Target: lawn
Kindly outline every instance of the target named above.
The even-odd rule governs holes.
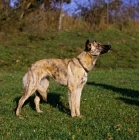
[[[109,30],[101,33],[96,33],[68,32],[63,32],[55,36],[52,34],[47,35],[44,37],[28,35],[29,36],[14,36],[8,41],[0,43],[0,49],[1,53],[0,58],[0,96],[1,94],[0,103],[0,140],[37,140],[41,139],[54,140],[85,140],[83,139],[92,140],[132,140],[130,139],[139,140],[139,87],[138,85],[139,81],[139,47],[138,34],[133,34],[130,40],[130,34],[118,32],[118,31]],[[95,69],[88,74],[88,81],[83,90],[81,102],[81,113],[84,118],[71,118],[69,108],[68,110],[67,89],[64,87],[59,85],[52,80],[50,85],[47,102],[41,102],[41,108],[44,113],[37,113],[34,108],[34,102],[33,104],[34,95],[28,99],[23,107],[21,113],[24,117],[23,121],[15,116],[15,110],[17,103],[23,92],[22,78],[30,65],[37,60],[45,58],[55,57],[57,58],[74,57],[82,51],[84,46],[84,42],[88,39],[92,40],[92,38],[103,43],[109,43],[113,46],[111,52],[100,57],[96,65]]]

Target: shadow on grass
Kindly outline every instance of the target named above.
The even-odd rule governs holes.
[[[116,87],[111,85],[106,84],[102,84],[93,82],[87,82],[88,85],[98,86],[105,89],[110,90],[117,93],[122,95],[127,97],[121,97],[117,98],[117,99],[122,101],[128,104],[135,105],[139,106],[139,100],[138,102],[139,95],[139,91],[130,89]]]
[[[120,100],[128,104],[133,105],[139,106],[139,101],[135,99],[131,99],[122,97],[118,97],[120,98],[117,98],[117,100]]]
[[[52,107],[57,108],[59,109],[59,111],[69,114],[67,115],[70,115],[70,110],[65,106],[64,105],[60,99],[60,97],[61,95],[57,93],[48,93],[47,98],[47,102],[42,100],[42,98],[40,104],[45,104],[43,103],[47,104],[45,105],[50,104]],[[35,95],[32,95],[34,96],[29,97],[25,102],[22,107],[22,108],[27,105],[29,104],[30,107],[34,110],[35,110],[35,106],[34,101]],[[16,105],[15,112],[17,107],[18,103],[18,102],[21,97],[22,96],[18,97],[17,96],[14,100],[16,103]]]
[[[57,93],[48,93],[47,102],[47,103],[51,105],[52,107],[57,108],[62,112],[67,113],[69,115],[70,115],[70,111],[69,108],[64,105],[60,98],[61,95]]]

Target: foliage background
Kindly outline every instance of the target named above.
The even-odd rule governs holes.
[[[22,0],[18,3],[15,3],[15,7],[10,7],[9,5],[10,1],[1,0],[3,1],[0,4],[0,29],[1,31],[5,30],[9,31],[9,29],[16,32],[29,32],[34,34],[35,33],[44,33],[49,30],[58,30],[59,24],[61,24],[61,28],[59,29],[66,30],[88,30],[86,31],[102,30],[106,29],[110,26],[122,31],[126,29],[133,29],[133,25],[135,29],[139,29],[138,25],[139,9],[139,2],[137,1],[129,1],[117,0],[111,0],[107,1],[101,0],[86,0],[86,3],[84,5],[79,2],[76,0],[70,1],[56,0],[38,0],[40,1],[32,0]],[[68,9],[65,12],[65,5],[70,5],[71,2],[75,3],[76,7],[74,11],[69,12]],[[73,13],[70,17],[68,13]],[[61,20],[61,22],[58,21]]]
[[[40,139],[57,140],[83,140],[81,139],[98,140],[119,140],[123,139],[128,140],[139,140],[139,85],[138,87],[139,80],[139,29],[137,17],[138,13],[138,6],[132,4],[126,5],[116,3],[122,3],[118,0],[109,1],[110,3],[103,5],[102,1],[98,1],[89,9],[78,4],[78,8],[81,12],[77,15],[70,16],[65,13],[60,14],[61,9],[55,6],[51,7],[50,3],[46,3],[47,10],[40,7],[45,2],[53,2],[51,1],[40,1],[41,3],[31,0],[24,0],[15,8],[9,7],[7,1],[0,1],[0,97],[0,140],[36,140]],[[23,120],[21,120],[15,116],[15,110],[19,99],[23,93],[22,78],[32,63],[38,60],[46,58],[60,58],[75,57],[83,50],[86,39],[96,40],[104,44],[108,43],[112,45],[112,50],[105,55],[100,56],[94,69],[88,74],[88,81],[83,90],[81,102],[81,112],[84,117],[81,119],[75,118],[71,118],[67,98],[67,89],[51,81],[49,89],[48,98],[47,102],[41,102],[41,108],[44,112],[42,114],[36,113],[33,102],[35,94],[27,100],[22,109]],[[59,24],[59,18],[62,14],[62,25],[60,30],[58,30]],[[119,10],[120,6],[125,12]],[[111,13],[112,7],[115,12]],[[108,8],[110,9],[108,13]]]

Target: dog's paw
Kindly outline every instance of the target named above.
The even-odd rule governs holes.
[[[81,115],[73,115],[75,116],[72,115],[73,118],[76,118],[74,117],[79,118],[83,118],[83,116]]]
[[[83,117],[82,115],[80,115],[76,117],[80,118],[84,118]]]
[[[24,117],[20,115],[17,117],[22,120],[24,119]]]
[[[41,110],[37,110],[38,113],[42,113],[44,111]]]

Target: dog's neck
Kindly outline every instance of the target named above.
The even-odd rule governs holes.
[[[85,67],[84,66],[78,57],[77,58],[77,59],[79,63],[88,74],[89,70]]]
[[[90,54],[89,52],[83,51],[79,56],[78,54],[77,58],[80,64],[84,69],[87,73],[88,71],[89,73],[90,69],[91,71],[94,66],[98,57],[96,55],[95,57]]]

